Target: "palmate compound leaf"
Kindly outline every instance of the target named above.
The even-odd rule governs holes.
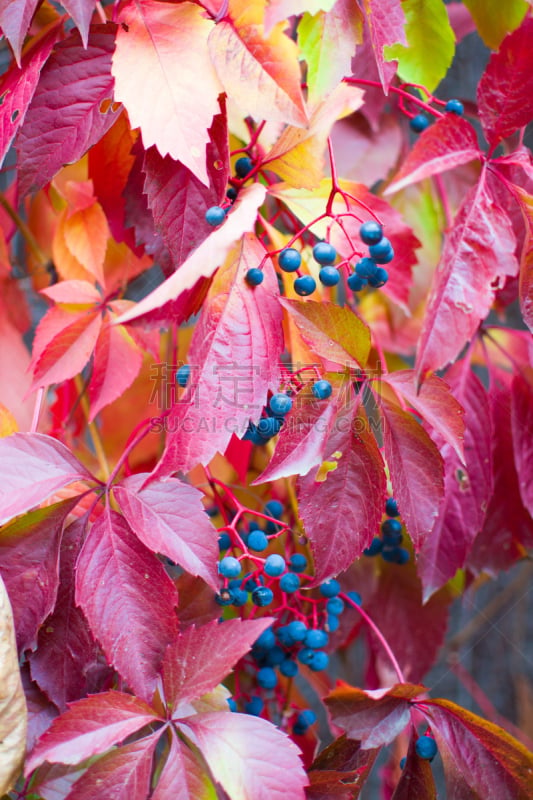
[[[43,68],[37,88],[16,141],[19,167],[19,190],[22,195],[42,188],[64,164],[77,161],[111,126],[121,111],[110,106],[113,95],[113,78],[111,74],[111,56],[114,48],[116,27],[111,23],[91,26],[88,45],[85,49],[77,31],[58,44]]]
[[[0,794],[4,794],[12,789],[21,768],[25,754],[26,743],[27,709],[20,675],[12,612],[8,595],[3,581],[0,576]]]
[[[474,797],[486,800],[501,800],[507,798],[514,800],[529,800],[533,794],[533,754],[501,728],[483,719],[450,701],[441,699],[416,702],[417,709],[424,714],[437,741],[444,765],[448,796],[458,800],[469,800]]]
[[[315,566],[315,581],[320,582],[339,573],[363,553],[364,548],[369,546],[374,536],[378,534],[386,492],[386,481],[383,461],[369,420],[357,399],[349,398],[340,409],[331,430],[324,453],[326,465],[330,467],[324,476],[316,468],[298,481],[299,512],[305,527],[305,532],[311,543]]]
[[[170,744],[167,757],[154,791],[151,796],[151,800],[200,800],[214,800],[213,788],[205,769],[199,762],[193,751],[182,742],[172,730],[170,736]]]
[[[94,482],[94,477],[71,453],[66,446],[51,437],[36,433],[16,433],[10,436],[0,439],[0,505],[1,511],[0,524],[36,506],[56,491],[78,480],[86,480]]]
[[[222,787],[229,797],[241,800],[284,800],[289,797],[293,800],[304,800],[307,777],[299,756],[300,750],[284,733],[266,720],[238,713],[204,713],[189,717],[180,724],[181,731],[198,746],[214,778]]]
[[[234,431],[242,437],[250,419],[257,420],[267,399],[268,390],[278,391],[280,372],[279,360],[284,347],[281,323],[282,312],[278,301],[279,291],[275,272],[269,260],[264,263],[264,281],[258,286],[250,288],[245,279],[247,270],[258,265],[265,254],[263,246],[254,235],[248,234],[236,245],[215,277],[195,328],[188,355],[192,372],[189,385],[166,419],[168,434],[166,448],[153,476],[160,478],[179,470],[187,471],[199,463],[207,464],[217,451],[224,452]]]
[[[484,170],[478,183],[466,196],[447,236],[431,290],[417,349],[416,366],[419,381],[423,380],[427,371],[442,368],[454,360],[476,331],[480,321],[486,317],[494,300],[497,283],[502,283],[507,277],[517,275],[518,263],[515,253],[516,240],[510,219],[504,209],[498,206],[491,190],[491,176]]]
[[[134,533],[153,552],[163,554],[182,567],[190,574],[201,576],[214,590],[218,590],[219,582],[217,567],[219,549],[216,530],[205,513],[201,499],[202,495],[200,491],[176,478],[170,477],[163,481],[147,481],[151,476],[147,473],[139,473],[128,477],[113,487],[113,492],[124,515]]]
[[[81,607],[95,637],[101,644],[109,663],[113,665],[139,697],[150,701],[154,691],[158,672],[166,646],[174,639],[177,632],[177,619],[175,611],[178,599],[174,585],[157,559],[131,531],[125,519],[116,512],[107,508],[92,526],[78,559],[76,579],[76,602]]]

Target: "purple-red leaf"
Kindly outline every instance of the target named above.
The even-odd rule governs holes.
[[[528,124],[533,117],[533,50],[531,46],[533,35],[533,18],[527,14],[521,26],[506,37],[503,41],[498,52],[493,54],[479,83],[477,93],[479,115],[489,144],[494,147],[502,139],[507,137],[519,128]]]
[[[39,189],[49,182],[64,164],[76,161],[111,127],[121,110],[111,108],[113,96],[113,79],[111,73],[111,57],[114,47],[116,27],[111,23],[91,27],[88,44],[85,49],[77,31],[58,44],[42,70],[41,77],[16,142],[19,166],[19,190],[22,195]]]
[[[368,34],[381,82],[385,93],[388,93],[389,86],[396,71],[396,63],[387,63],[384,58],[383,48],[388,45],[398,44],[407,45],[404,28],[406,20],[401,4],[395,0],[363,0],[363,8],[368,28]]]
[[[517,373],[514,378],[511,389],[511,415],[513,438],[513,446],[516,469],[522,502],[533,517],[533,375],[533,370],[529,369],[523,373]]]
[[[386,189],[385,194],[393,193],[427,177],[441,173],[456,166],[467,163],[472,160],[479,159],[481,155],[477,142],[476,132],[472,125],[461,117],[450,113],[426,129],[420,136],[391,183]]]
[[[379,750],[363,750],[358,741],[350,739],[343,735],[322,750],[314,760],[308,772],[310,784],[306,791],[306,797],[311,800],[357,800],[378,754]]]
[[[502,284],[506,277],[517,275],[518,263],[515,255],[516,241],[511,221],[505,211],[495,201],[485,172],[479,182],[467,195],[447,236],[428,302],[418,346],[416,366],[419,377],[423,378],[427,371],[442,368],[454,360],[478,328],[479,322],[486,317],[494,300],[497,284]]]
[[[314,470],[299,480],[299,512],[313,551],[316,581],[322,581],[342,571],[360,555],[378,533],[386,494],[386,480],[383,461],[368,418],[362,409],[357,411],[357,402],[342,408],[335,421],[325,451],[325,465],[328,471],[323,475]]]
[[[324,699],[334,723],[346,731],[347,736],[361,742],[362,749],[370,749],[390,743],[408,724],[410,716],[410,701],[427,691],[423,686],[406,683],[382,689],[367,691],[346,685],[342,685],[334,690]]]
[[[242,800],[257,800],[262,797],[272,800],[304,800],[307,778],[299,757],[299,749],[284,733],[266,720],[242,714],[217,712],[200,714],[188,717],[185,724],[180,725],[186,735],[191,736],[199,748],[209,767],[213,776],[231,798]]]
[[[157,559],[134,535],[121,515],[107,508],[93,525],[78,559],[76,582],[76,601],[81,607],[95,636],[101,643],[108,660],[124,678],[138,696],[148,700],[152,697],[165,648],[175,638],[177,631],[177,619],[175,610],[178,600],[174,585]]]
[[[132,530],[151,551],[165,555],[184,568],[188,573],[202,577],[212,587],[217,590],[219,583],[217,570],[218,554],[218,542],[216,530],[205,513],[200,491],[176,478],[146,483],[149,474],[139,473],[127,478],[113,489],[120,507]]]
[[[212,796],[211,789],[212,785],[205,771],[200,765],[192,750],[180,741],[172,731],[169,750],[166,761],[160,775],[156,788],[151,796],[151,800],[168,800],[171,796],[173,800],[208,800]]]
[[[0,0],[0,27],[4,35],[9,42],[13,51],[18,65],[21,65],[21,52],[24,39],[27,33],[34,13],[38,4],[38,0]]]
[[[34,433],[16,433],[10,436],[0,439],[0,492],[1,524],[37,505],[56,491],[77,480],[88,480],[95,481],[93,477],[62,443],[46,435]]]
[[[91,20],[96,6],[95,0],[63,0],[62,5],[74,22],[80,33],[84,47],[87,46]]]
[[[415,737],[411,736],[409,747],[402,773],[391,800],[437,800],[436,787],[430,762],[426,759],[420,758],[416,752],[415,745]]]
[[[228,620],[223,623],[216,621],[198,627],[190,626],[168,647],[164,657],[162,669],[164,695],[167,703],[172,709],[176,709],[179,705],[198,698],[214,689],[228,674],[237,661],[248,652],[253,643],[273,620],[267,619],[244,621],[237,619]]]
[[[155,710],[138,698],[116,691],[109,691],[83,699],[71,704],[69,710],[54,720],[51,726],[40,739],[26,762],[25,771],[27,775],[45,761],[53,763],[76,764],[86,759],[104,752],[146,725],[159,719]]]

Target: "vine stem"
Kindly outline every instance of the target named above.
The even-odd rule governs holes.
[[[400,666],[391,648],[386,639],[376,624],[363,608],[355,602],[345,593],[340,594],[341,599],[357,611],[374,633],[387,654],[396,673],[400,683],[407,683]]]
[[[444,117],[445,115],[437,111],[424,101],[404,90],[394,86],[390,86],[389,91],[403,98],[405,98],[428,111],[438,118]],[[380,82],[366,79],[353,78],[349,77],[346,77],[342,80],[346,83],[353,85],[364,85],[382,89],[382,85]],[[428,92],[427,94],[433,102],[433,96]]]

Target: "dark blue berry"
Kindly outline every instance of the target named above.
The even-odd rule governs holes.
[[[384,543],[396,545],[400,544],[402,537],[402,523],[397,519],[386,519],[381,525],[381,531],[384,539]]]
[[[261,527],[259,523],[254,520],[251,520],[248,525],[248,529],[250,533],[253,531],[257,530],[261,530]]]
[[[241,607],[245,605],[248,601],[248,594],[244,589],[236,588],[231,590],[232,600],[232,605],[236,607]]]
[[[375,274],[368,278],[368,282],[371,287],[375,288],[379,288],[383,286],[387,283],[389,276],[388,271],[381,267],[378,267]]]
[[[286,248],[279,253],[278,260],[279,267],[285,272],[294,272],[300,268],[302,260],[300,252],[293,248]]]
[[[237,159],[235,163],[235,172],[238,177],[242,179],[246,177],[250,173],[253,168],[253,162],[248,156],[244,156]]]
[[[330,244],[326,242],[318,242],[313,248],[313,257],[316,262],[324,266],[333,264],[336,259],[337,255],[336,249]]]
[[[291,647],[296,641],[291,634],[288,624],[284,626],[281,626],[276,629],[276,635],[280,643],[287,647]]]
[[[331,396],[332,392],[332,386],[330,382],[326,380],[322,379],[315,382],[312,387],[312,392],[315,398],[320,399],[326,399]]]
[[[283,421],[276,417],[267,416],[260,419],[256,426],[260,436],[267,440],[278,434]]]
[[[274,647],[276,643],[276,637],[274,632],[271,628],[267,628],[255,641],[254,645],[262,648],[267,649]]]
[[[176,375],[176,381],[180,387],[185,387],[190,377],[191,369],[190,365],[184,364],[177,370]]]
[[[404,756],[400,761],[399,765],[402,770],[405,768],[407,758]]]
[[[231,591],[228,589],[222,589],[219,594],[215,596],[215,600],[217,604],[223,606],[227,606],[231,605],[233,601],[233,597]]]
[[[260,669],[257,674],[257,682],[261,687],[266,689],[270,689],[274,688],[277,684],[277,676],[273,668],[268,666]]]
[[[340,584],[337,580],[333,579],[329,579],[321,584],[319,588],[320,593],[323,597],[330,598],[337,596],[341,590]]]
[[[386,502],[385,509],[385,513],[390,517],[395,517],[399,516],[399,512],[397,502],[394,498],[388,498]]]
[[[226,556],[219,562],[218,569],[219,573],[224,577],[229,578],[235,578],[240,574],[241,570],[241,565],[239,561],[235,558],[231,556]]]
[[[257,696],[253,696],[245,705],[245,710],[249,715],[259,716],[263,710],[264,707],[264,703],[261,697]]]
[[[263,282],[264,278],[264,274],[262,270],[258,268],[250,268],[246,274],[245,279],[248,284],[253,287],[257,286]]]
[[[300,586],[300,580],[297,574],[292,572],[288,572],[280,578],[279,584],[280,588],[283,592],[290,593],[296,592]]]
[[[320,269],[319,274],[319,279],[321,283],[325,286],[330,287],[334,286],[338,284],[340,279],[340,273],[335,267],[331,266],[325,266]]]
[[[365,548],[363,551],[363,555],[368,556],[375,556],[379,554],[382,550],[383,544],[382,540],[378,537],[374,537],[369,547]]]
[[[347,593],[347,597],[356,605],[361,606],[362,604],[362,599],[359,593],[355,591],[350,591],[348,592]]]
[[[369,247],[369,252],[372,259],[378,264],[385,264],[390,262],[394,257],[394,252],[391,242],[385,237],[383,237],[380,242]]]
[[[292,572],[299,573],[304,572],[307,567],[307,557],[300,553],[296,553],[290,556],[289,568]]]
[[[235,712],[237,711],[237,704],[233,697],[229,697],[231,698],[227,698],[227,701],[230,711]]]
[[[267,549],[269,543],[267,538],[264,532],[260,530],[253,530],[249,535],[247,544],[249,549],[257,552],[261,552]]]
[[[292,397],[284,393],[277,393],[269,400],[269,408],[273,415],[283,417],[291,410],[293,403]]]
[[[299,652],[297,657],[300,662],[305,665],[309,665],[313,660],[315,656],[316,651],[310,648],[303,647]]]
[[[325,670],[329,663],[329,657],[327,653],[321,650],[314,650],[314,656],[311,661],[308,665],[311,670],[316,672]]]
[[[311,294],[315,291],[316,287],[316,282],[312,276],[308,275],[304,275],[296,279],[294,283],[294,289],[296,293],[300,296],[307,296]]]
[[[455,99],[451,99],[447,101],[445,107],[445,111],[448,112],[454,113],[461,116],[464,112],[464,106],[459,100]]]
[[[279,666],[279,672],[286,677],[290,678],[295,676],[298,672],[298,666],[296,662],[291,659],[285,658]]]
[[[298,715],[296,720],[296,724],[303,725],[308,727],[315,723],[317,718],[315,713],[310,709],[303,709]]]
[[[410,556],[409,552],[406,548],[398,547],[396,555],[396,563],[400,565],[404,565],[410,560]]]
[[[359,230],[360,237],[364,244],[369,245],[377,244],[381,239],[383,235],[382,226],[375,221],[370,220],[362,224]]]
[[[350,289],[355,292],[362,290],[368,283],[367,279],[360,276],[354,271],[347,279],[347,283]]]
[[[409,120],[409,125],[412,131],[416,133],[420,133],[424,131],[429,125],[429,119],[423,114],[418,114]]]
[[[231,186],[227,189],[226,194],[226,196],[229,200],[234,201],[237,197],[238,193],[236,188]]]
[[[259,607],[263,607],[269,605],[273,600],[273,592],[267,587],[261,586],[257,586],[252,592],[252,600],[255,605]]]
[[[264,437],[262,437],[257,429],[256,425],[250,422],[247,429],[242,438],[246,441],[249,441],[256,445],[264,445],[266,441]]]
[[[274,518],[280,520],[284,512],[284,507],[282,503],[278,500],[270,500],[265,504],[264,509],[264,513]]]
[[[224,532],[218,536],[218,545],[220,551],[227,550],[231,545],[231,540],[229,534]]]
[[[399,548],[397,546],[384,544],[382,550],[381,555],[384,560],[389,563],[398,563],[398,552]]]
[[[437,753],[438,749],[436,742],[431,736],[425,736],[425,735],[418,738],[415,744],[416,753],[421,758],[425,760],[432,760]]]
[[[364,278],[368,280],[370,277],[374,276],[377,270],[377,265],[375,261],[370,258],[366,257],[361,259],[356,263],[354,268],[356,273],[360,278]]]
[[[326,602],[326,607],[328,614],[338,616],[343,612],[345,607],[342,599],[338,597],[332,597]]]
[[[307,631],[304,641],[305,646],[316,650],[326,646],[328,642],[329,638],[327,633],[320,629],[311,629]]]
[[[226,214],[225,210],[219,206],[211,206],[205,213],[205,219],[208,224],[213,227],[217,227],[225,220]]]
[[[266,653],[266,661],[267,665],[272,666],[276,666],[282,663],[286,657],[286,653],[282,648],[276,645]]]
[[[277,554],[270,554],[267,558],[263,567],[265,574],[271,577],[277,577],[283,574],[286,568],[286,563],[284,559],[281,555]]]

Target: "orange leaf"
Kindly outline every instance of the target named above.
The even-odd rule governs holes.
[[[104,277],[103,266],[107,245],[107,241],[110,235],[106,217],[100,205],[96,202],[86,208],[73,213],[63,222],[63,234],[66,246],[79,263],[96,278],[100,284],[104,285]]]

